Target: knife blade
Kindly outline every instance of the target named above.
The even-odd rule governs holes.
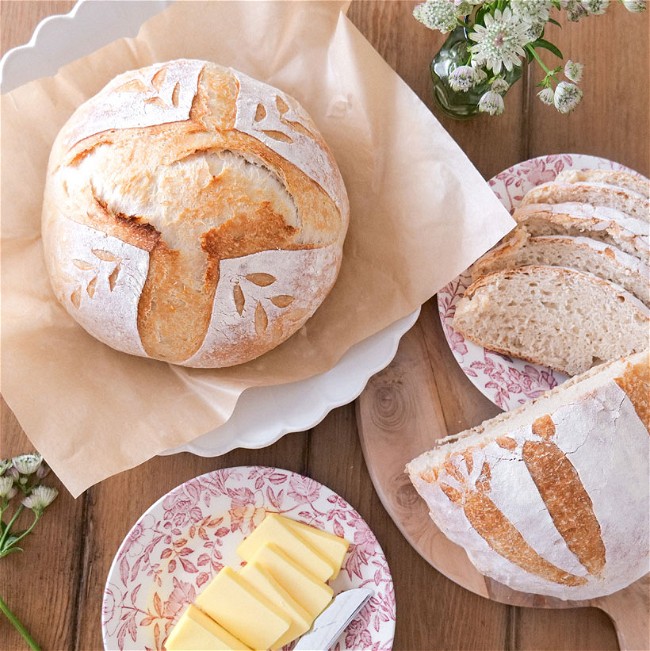
[[[375,593],[371,590],[366,588],[354,588],[338,594],[330,605],[316,619],[311,629],[301,637],[295,647],[293,651],[327,651],[335,643],[338,638],[365,604]]]

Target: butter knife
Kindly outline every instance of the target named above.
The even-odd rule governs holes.
[[[342,633],[365,604],[374,594],[372,590],[364,588],[354,588],[338,594],[333,601],[316,619],[311,629],[301,637],[295,647],[293,651],[328,651]]]

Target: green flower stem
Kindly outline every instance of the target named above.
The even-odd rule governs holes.
[[[545,72],[547,76],[554,76],[554,74],[544,63],[533,47],[529,44],[525,46],[527,51],[529,52]]]
[[[7,524],[5,529],[0,539],[0,552],[4,551],[4,545],[13,525],[16,521],[24,509],[24,506],[21,504],[16,510],[16,511],[11,519]]]
[[[15,545],[32,532],[36,524],[39,520],[42,515],[38,513],[35,513],[33,522],[28,529],[23,532],[13,540],[11,545],[12,547]],[[5,551],[0,544],[0,559],[4,553],[5,555]],[[6,550],[7,554],[10,550]]]
[[[3,613],[24,639],[32,651],[41,651],[40,647],[20,621],[12,612],[0,596],[0,610]]]

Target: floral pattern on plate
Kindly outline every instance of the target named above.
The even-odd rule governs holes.
[[[470,272],[466,271],[438,292],[438,309],[445,337],[456,360],[465,374],[480,391],[497,406],[507,411],[516,407],[565,381],[567,376],[554,370],[487,350],[466,339],[451,327],[457,304],[471,282]],[[539,157],[517,164],[489,180],[489,184],[496,195],[507,209],[512,213],[526,193],[534,186],[554,180],[559,173],[568,169],[610,169],[631,171],[627,167],[602,158],[573,154],[560,154]]]
[[[122,543],[110,569],[103,599],[102,622],[105,649],[163,649],[165,639],[186,605],[194,600],[206,583],[225,565],[239,567],[243,562],[236,553],[237,545],[264,519],[267,509],[346,538],[351,543],[339,575],[331,584],[335,593],[355,587],[369,587],[376,593],[354,619],[333,648],[337,651],[348,649],[388,650],[392,648],[396,610],[393,583],[385,557],[374,535],[360,515],[342,498],[314,480],[286,470],[257,466],[220,469],[185,482],[161,498],[143,514]]]

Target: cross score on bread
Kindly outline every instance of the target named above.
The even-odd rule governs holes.
[[[178,60],[119,75],[100,93],[80,107],[60,133],[52,151],[43,216],[45,253],[55,292],[68,311],[94,336],[126,352],[193,366],[224,366],[254,358],[286,339],[311,316],[333,284],[339,268],[349,210],[344,185],[334,159],[307,113],[290,96],[233,70],[194,60]]]

